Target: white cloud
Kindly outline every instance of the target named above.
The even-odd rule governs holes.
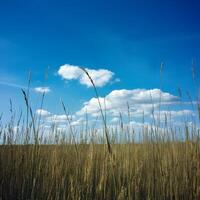
[[[107,113],[108,114],[114,117],[119,115],[119,111],[123,114],[128,112],[127,103],[129,106],[130,110],[129,110],[133,116],[142,116],[144,112],[145,115],[151,114],[152,110],[158,108],[161,98],[161,105],[169,104],[172,103],[177,102],[179,101],[178,97],[162,91],[158,89],[153,89],[149,90],[143,89],[137,89],[129,90],[123,89],[121,90],[115,90],[110,93],[104,98],[100,97],[99,99],[103,109],[106,109]],[[87,110],[87,113],[93,115],[91,116],[96,116],[99,112],[99,108],[97,98],[91,98],[89,101],[85,102],[83,106],[80,111],[77,112],[77,115],[83,115]]]
[[[194,111],[190,110],[189,110],[183,109],[185,110],[176,110],[178,111],[172,110],[161,110],[160,112],[158,111],[155,112],[154,115],[156,119],[160,119],[161,122],[164,122],[165,120],[170,121],[168,120],[176,121],[181,118],[186,117],[194,117],[195,115]]]
[[[165,114],[171,116],[176,117],[189,116],[194,115],[194,112],[191,110],[180,110],[176,111],[161,111],[161,114]]]
[[[84,118],[79,118],[79,119],[72,121],[71,124],[73,126],[80,126],[84,124],[85,120]]]
[[[34,88],[35,92],[40,93],[49,93],[51,91],[49,87],[36,87]]]
[[[119,117],[114,117],[109,121],[112,123],[116,123],[120,121]]]
[[[46,122],[51,123],[63,123],[68,121],[69,118],[70,122],[74,117],[75,116],[71,115],[66,116],[65,114],[61,115],[59,115],[53,114],[53,115],[46,117]]]
[[[122,121],[127,124],[129,119],[131,121],[130,125],[138,129],[141,127],[141,123],[135,121],[141,121],[141,116],[142,118],[144,113],[145,117],[145,122],[152,123],[152,113],[154,110],[154,116],[157,121],[159,113],[159,106],[161,106],[160,117],[160,122],[164,122],[166,117],[174,122],[182,121],[183,117],[189,117],[187,118],[193,117],[195,113],[191,110],[185,108],[181,110],[170,110],[170,108],[178,108],[173,106],[180,103],[180,101],[178,97],[166,92],[164,92],[158,89],[137,89],[129,90],[124,89],[120,90],[114,90],[105,96],[105,98],[101,97],[99,99],[103,110],[106,109],[106,117],[109,125],[117,125],[120,120],[120,113],[122,116]],[[70,120],[72,126],[81,126],[85,124],[85,119],[84,117],[87,111],[88,122],[92,125],[93,124],[98,127],[102,123],[100,115],[98,102],[97,98],[91,98],[89,101],[85,102],[80,110],[75,113],[73,113],[68,116]],[[62,114],[55,114],[43,109],[39,109],[35,112],[43,117],[45,124],[54,123],[60,125],[67,124],[68,119],[66,115]],[[128,105],[129,107],[129,111],[131,115],[130,119],[128,117]]]
[[[62,66],[59,68],[58,73],[63,79],[68,80],[79,80],[79,81],[82,85],[86,85],[87,87],[91,87],[92,85],[87,75],[77,66],[66,64]],[[94,82],[96,87],[102,87],[111,81],[111,80],[114,75],[114,73],[106,69],[99,69],[97,70],[93,69],[85,68],[91,77]]]
[[[36,112],[36,114],[44,117],[49,116],[51,113],[46,110],[42,109],[37,109]]]
[[[67,120],[67,116],[65,115],[52,115],[46,118],[46,122],[53,123],[53,122],[56,123],[60,123],[68,121]]]

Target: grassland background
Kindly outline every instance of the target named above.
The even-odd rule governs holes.
[[[59,199],[100,199],[109,200],[114,199],[118,200],[129,199],[184,199],[189,200],[200,199],[200,131],[196,122],[191,125],[186,121],[181,129],[176,129],[172,127],[166,121],[165,127],[161,129],[157,123],[148,127],[144,126],[139,134],[141,139],[136,141],[136,134],[133,127],[126,125],[121,121],[119,126],[114,129],[108,126],[102,112],[103,123],[102,128],[102,135],[98,137],[98,130],[83,127],[79,141],[75,136],[76,130],[70,126],[70,120],[66,121],[68,128],[61,131],[53,125],[48,132],[48,138],[40,129],[40,118],[36,119],[29,103],[27,92],[22,91],[27,109],[25,120],[16,119],[11,107],[11,120],[6,125],[0,124],[0,199],[50,199],[54,200]],[[196,102],[196,109],[199,113],[200,104]],[[63,103],[63,108],[66,114],[66,110]],[[123,142],[119,142],[122,136]],[[21,128],[16,130],[16,126]]]

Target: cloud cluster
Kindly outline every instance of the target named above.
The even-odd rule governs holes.
[[[128,119],[128,112],[130,113],[132,122],[131,123],[132,127],[138,128],[142,125],[137,122],[141,120],[141,117],[145,116],[145,120],[150,124],[154,116],[156,120],[160,119],[160,122],[165,122],[166,119],[175,122],[182,121],[183,117],[192,117],[196,114],[191,110],[184,109],[180,110],[170,110],[169,107],[181,103],[178,97],[166,92],[164,92],[159,89],[136,89],[130,90],[122,89],[120,90],[114,90],[108,94],[104,98],[100,97],[99,99],[103,110],[105,110],[108,124],[118,124],[120,121],[120,114],[126,123]],[[45,123],[56,123],[60,125],[66,124],[69,118],[72,126],[80,126],[85,124],[86,118],[85,120],[86,112],[89,121],[91,124],[95,122],[95,123],[101,119],[100,114],[98,102],[97,98],[91,98],[89,101],[85,102],[80,110],[73,114],[68,116],[61,114],[60,115],[51,113],[47,110],[39,109],[35,113],[43,117]]]
[[[35,92],[40,93],[49,93],[51,91],[49,87],[35,87],[34,90]]]
[[[156,109],[160,105],[171,104],[179,101],[179,98],[175,96],[157,89],[145,90],[147,89],[137,89],[129,90],[123,89],[121,90],[115,90],[109,93],[105,98],[101,97],[99,99],[102,106],[102,108],[106,110],[108,115],[114,116],[118,116],[120,112],[121,113],[123,114],[128,112],[128,108],[129,106],[129,110],[133,116],[138,117],[136,116],[141,116],[144,114],[151,114],[152,110]],[[89,114],[93,116],[95,116],[99,114],[99,107],[97,98],[91,98],[89,101],[85,102],[82,108],[75,114],[79,115],[83,115],[87,112]]]
[[[87,87],[91,87],[92,85],[89,79],[85,73],[77,66],[66,64],[59,68],[58,73],[63,79],[68,80],[78,80],[82,85],[86,85]],[[93,69],[85,68],[93,80],[97,88],[98,87],[102,87],[109,83],[114,75],[114,73],[106,69],[99,69],[97,70]]]

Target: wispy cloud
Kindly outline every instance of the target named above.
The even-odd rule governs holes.
[[[0,85],[4,85],[5,86],[17,88],[22,89],[27,89],[27,87],[22,85],[17,84],[9,82],[0,81]]]
[[[86,85],[87,87],[91,87],[92,85],[89,79],[85,73],[77,66],[66,64],[59,68],[58,73],[63,79],[68,80],[78,80],[82,85]],[[93,69],[85,68],[93,80],[97,88],[98,87],[102,87],[109,83],[114,75],[114,73],[106,69],[97,69],[99,70]]]
[[[23,85],[13,83],[9,82],[0,81],[0,85],[2,85],[15,88],[20,89],[28,89],[28,87]],[[29,87],[29,90],[34,91],[37,93],[49,93],[51,91],[49,87],[37,87],[33,88]]]

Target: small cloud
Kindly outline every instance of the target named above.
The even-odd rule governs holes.
[[[70,64],[66,64],[62,66],[59,68],[58,73],[63,79],[68,80],[77,80],[81,83],[79,84],[85,85],[88,87],[92,87],[92,86],[91,82],[86,74],[81,70],[79,66],[69,65]],[[109,83],[113,77],[114,75],[114,73],[106,69],[97,69],[99,70],[93,69],[85,68],[93,80],[96,87],[102,87]]]
[[[116,123],[120,121],[121,120],[117,117],[113,117],[110,122],[112,123]]]
[[[113,84],[121,82],[120,78],[117,78],[115,79],[110,83]]]
[[[86,121],[82,118],[79,118],[79,119],[72,121],[71,124],[73,126],[79,126],[84,125],[82,124]]]
[[[117,78],[113,81],[116,83],[121,81],[120,78]]]
[[[53,114],[47,117],[46,118],[46,122],[51,123],[63,123],[68,121],[69,119],[70,121],[75,117],[72,115],[68,115],[68,116],[64,114],[63,115],[61,114],[62,115]]]
[[[50,115],[51,113],[49,111],[41,109],[37,109],[36,112],[36,114],[41,116],[46,117]]]
[[[40,93],[49,93],[51,91],[49,87],[35,87],[34,90],[35,92]]]

